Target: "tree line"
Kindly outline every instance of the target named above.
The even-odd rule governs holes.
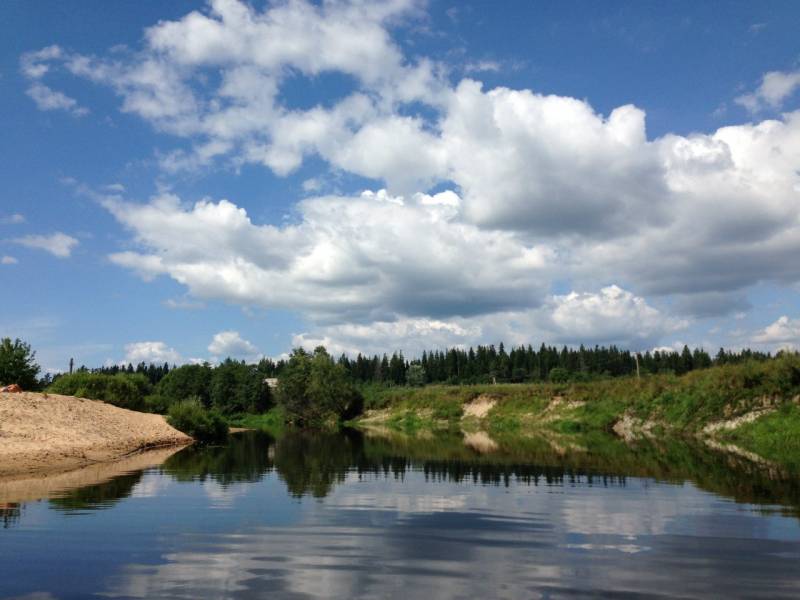
[[[75,373],[58,375],[47,388],[49,392],[102,400],[124,408],[160,413],[167,413],[172,405],[189,400],[206,409],[212,409],[223,415],[264,412],[273,405],[272,395],[265,379],[271,376],[272,371],[263,369],[261,364],[254,365],[228,358],[215,366],[208,363],[184,365],[170,368],[166,365],[151,370],[147,368],[131,372],[125,368],[104,367],[92,370],[78,369]],[[158,373],[159,377],[154,384],[147,373]]]
[[[740,363],[749,360],[763,361],[771,358],[771,354],[748,349],[733,351],[721,348],[713,357],[703,349],[684,346],[681,351],[661,350],[636,353],[613,346],[575,347],[542,345],[537,349],[530,345],[514,347],[509,351],[502,344],[426,351],[419,357],[408,361],[401,352],[371,356],[359,354],[353,358],[343,354],[334,361],[351,382],[365,384],[398,385],[508,383],[551,381],[577,381],[634,375],[638,372],[642,374],[673,373],[678,375],[716,365]],[[178,367],[174,365],[146,363],[105,366],[91,369],[81,365],[73,375],[84,373],[110,376],[127,375],[152,397],[151,404],[186,396],[184,388],[191,389],[206,405],[242,409],[265,404],[256,391],[265,378],[280,378],[293,359],[300,360],[295,352],[290,359],[274,360],[267,358],[250,365],[229,358],[216,366],[207,363]],[[67,374],[38,376],[40,371],[30,346],[18,339],[13,342],[6,338],[0,341],[0,385],[18,383],[26,390],[46,389]],[[238,390],[230,401],[222,401],[223,389],[232,387]]]
[[[278,364],[266,359],[254,365],[228,358],[217,366],[207,363],[149,369],[141,364],[138,371],[122,367],[105,367],[93,370],[81,369],[74,373],[59,376],[47,389],[54,393],[102,400],[123,408],[167,414],[172,425],[198,439],[218,439],[227,433],[225,418],[243,414],[261,414],[278,404],[283,410],[287,421],[304,426],[327,426],[356,416],[362,411],[363,399],[347,371],[328,354],[324,347],[317,347],[312,354],[301,349],[294,350],[289,359]],[[267,380],[280,373],[280,384],[274,395]],[[148,372],[161,375],[155,385],[146,377]]]
[[[359,354],[353,359],[345,355],[340,356],[338,361],[356,382],[379,383],[394,385],[439,383],[447,384],[512,383],[550,381],[579,381],[597,378],[628,376],[637,374],[637,363],[639,374],[673,373],[678,375],[719,364],[732,364],[750,360],[762,361],[771,358],[770,354],[752,350],[728,351],[721,348],[713,358],[702,348],[689,349],[686,345],[681,351],[661,350],[636,353],[613,346],[577,347],[558,347],[542,344],[537,351],[531,345],[514,347],[509,352],[501,342],[497,348],[493,345],[480,345],[476,347],[426,351],[417,359],[407,361],[401,352],[388,355],[370,357]]]

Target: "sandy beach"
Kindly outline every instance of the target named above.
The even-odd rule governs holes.
[[[68,396],[25,392],[0,395],[0,478],[12,478],[35,474],[63,472],[98,463],[116,460],[136,452],[151,448],[184,445],[192,442],[191,438],[170,426],[161,415],[141,413],[118,408],[102,402]]]

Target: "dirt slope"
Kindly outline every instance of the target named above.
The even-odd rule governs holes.
[[[60,395],[27,393],[0,393],[0,477],[31,473],[65,471],[98,462],[113,460],[146,448],[191,443],[191,438],[168,425],[162,416],[135,412],[118,408],[102,402]]]

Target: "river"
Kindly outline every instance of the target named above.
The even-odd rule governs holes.
[[[742,458],[679,442],[626,444],[607,435],[565,439],[525,437],[495,439],[486,434],[451,433],[407,435],[387,431],[346,433],[287,433],[276,439],[259,431],[236,434],[225,446],[185,448],[146,468],[120,472],[83,486],[42,492],[6,490],[0,510],[0,598],[52,599],[115,598],[381,598],[750,597],[800,597],[800,483],[795,475]]]

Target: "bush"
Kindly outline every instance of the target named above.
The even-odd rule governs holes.
[[[80,371],[72,374],[60,376],[47,390],[51,393],[69,395],[91,399],[100,400],[119,407],[131,410],[143,410],[145,406],[144,398],[151,391],[151,386],[144,374],[120,374],[112,375]]]
[[[144,410],[147,412],[159,414],[166,414],[168,411],[170,406],[175,403],[175,400],[159,394],[153,394],[145,397],[144,400]]]
[[[420,364],[415,363],[410,365],[406,375],[406,384],[413,387],[419,387],[425,385],[426,381],[426,373],[424,367]]]
[[[169,409],[167,419],[170,425],[201,442],[212,442],[226,439],[228,434],[228,426],[220,413],[215,410],[208,410],[204,408],[199,398],[192,398],[173,404]]]
[[[556,367],[551,370],[549,374],[549,380],[554,383],[564,383],[569,380],[570,374],[566,369],[560,367]]]

